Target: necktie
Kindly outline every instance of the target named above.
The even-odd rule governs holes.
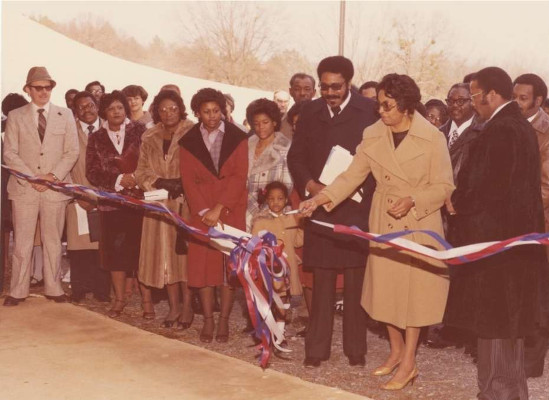
[[[456,128],[451,134],[448,144],[448,148],[451,148],[458,138],[458,132]]]
[[[46,119],[43,113],[44,113],[45,110],[41,108],[36,111],[39,113],[38,120],[38,131],[41,143],[42,142],[43,142],[44,137],[46,128]]]
[[[93,125],[89,125],[88,128],[88,135],[92,134],[94,130],[94,126]]]
[[[331,109],[333,113],[333,118],[334,118],[340,113],[341,109],[342,108],[338,106],[336,107],[331,108]]]

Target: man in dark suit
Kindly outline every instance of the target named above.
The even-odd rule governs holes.
[[[366,342],[366,315],[360,304],[361,293],[368,246],[351,239],[347,239],[330,232],[330,230],[308,221],[305,226],[304,265],[312,270],[314,275],[312,311],[306,338],[306,367],[318,367],[322,361],[329,359],[333,324],[336,279],[338,272],[344,272],[344,297],[343,336],[344,351],[351,365],[365,366]],[[333,56],[321,61],[317,69],[322,97],[306,105],[302,111],[288,156],[288,165],[296,187],[302,197],[316,194],[325,186],[318,181],[333,147],[339,145],[354,154],[357,145],[361,142],[363,130],[377,120],[374,102],[350,91],[351,80],[355,71],[351,61],[341,56]],[[362,186],[362,199],[360,203],[348,198],[331,214],[320,208],[313,214],[313,219],[335,224],[355,225],[367,231],[370,205],[375,183],[370,176]]]
[[[473,107],[486,123],[478,138],[469,145],[467,162],[460,170],[449,210],[454,216],[455,229],[451,230],[449,241],[455,246],[502,240],[533,232],[541,232],[543,228],[543,212],[540,188],[540,159],[536,136],[532,127],[521,114],[518,105],[511,101],[513,90],[511,77],[499,67],[488,67],[476,73],[470,84]],[[539,300],[538,283],[545,256],[545,250],[542,246],[525,245],[458,267],[450,267],[450,287],[444,323],[468,330],[477,336],[479,398],[483,400],[527,400],[528,394],[524,364],[524,337],[533,333],[539,321]]]

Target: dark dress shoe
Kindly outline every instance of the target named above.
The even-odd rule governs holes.
[[[366,363],[364,355],[357,355],[359,356],[354,355],[348,357],[349,360],[349,364],[352,366],[357,366],[364,367]]]
[[[21,302],[25,301],[25,298],[16,298],[11,296],[7,296],[4,301],[3,306],[16,306]]]
[[[321,363],[321,359],[313,357],[306,357],[304,361],[304,366],[307,368],[315,368],[320,367]]]
[[[46,299],[51,300],[57,303],[65,303],[70,301],[69,297],[65,294],[61,294],[63,295],[55,296],[45,295],[45,297]]]

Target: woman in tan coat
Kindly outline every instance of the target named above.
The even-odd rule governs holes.
[[[161,201],[169,208],[185,218],[189,218],[189,211],[183,192],[180,174],[179,148],[178,142],[193,125],[186,117],[185,107],[180,96],[172,91],[161,91],[153,100],[152,113],[156,125],[144,133],[138,165],[135,174],[138,185],[145,191],[160,189],[167,189],[170,198]],[[176,248],[177,232],[176,226],[164,216],[151,212],[144,215],[138,275],[138,279],[142,288],[142,293],[146,294],[143,301],[152,308],[150,287],[160,288],[167,287],[170,310],[163,324],[164,327],[172,327],[176,322],[179,329],[187,329],[192,322],[191,293],[187,286],[187,259],[186,252]],[[154,318],[154,311],[146,310],[144,318]],[[180,311],[180,287],[183,294],[183,312]]]
[[[362,142],[358,147],[352,163],[334,182],[313,198],[302,203],[299,208],[307,215],[324,203],[327,210],[331,210],[348,197],[370,172],[374,175],[377,184],[373,199],[369,220],[371,232],[385,234],[406,230],[431,230],[443,236],[443,230],[440,209],[453,189],[452,169],[445,139],[442,133],[415,111],[421,97],[419,89],[413,80],[406,75],[390,74],[385,76],[377,88],[378,107],[381,117],[377,123],[365,129]],[[361,304],[372,318],[386,323],[390,339],[391,351],[385,363],[373,371],[376,376],[388,375],[398,368],[393,378],[381,388],[389,390],[402,389],[419,374],[415,364],[415,355],[420,327],[442,322],[448,290],[448,281],[444,263],[422,258],[371,241]],[[439,243],[426,234],[417,233],[406,237],[420,244],[440,248]],[[405,337],[400,333],[399,329],[405,329]]]

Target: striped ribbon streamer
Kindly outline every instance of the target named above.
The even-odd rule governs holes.
[[[89,196],[117,203],[122,205],[135,207],[169,216],[175,224],[192,234],[215,239],[225,239],[231,241],[235,245],[230,254],[228,266],[230,274],[237,277],[243,288],[246,297],[248,311],[255,330],[255,336],[261,341],[258,347],[260,351],[259,363],[262,368],[266,368],[270,359],[272,346],[285,353],[291,351],[280,346],[284,339],[285,321],[276,321],[272,312],[273,303],[277,308],[286,309],[290,306],[283,303],[273,287],[273,280],[288,282],[289,268],[283,250],[283,243],[277,244],[276,236],[263,230],[258,237],[236,237],[212,228],[206,232],[186,223],[183,218],[160,202],[140,200],[132,197],[88,187],[83,185],[61,182],[51,182],[28,175],[2,165],[19,179],[47,186],[51,189],[75,196]]]

